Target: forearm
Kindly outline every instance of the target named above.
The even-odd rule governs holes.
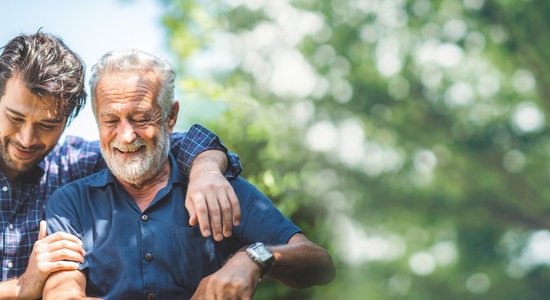
[[[298,288],[305,288],[317,285],[323,285],[328,283],[334,279],[335,275],[335,267],[331,257],[324,249],[311,242],[301,234],[296,234],[291,239],[288,244],[268,247],[274,254],[275,260],[269,271],[266,275],[291,287]]]
[[[2,282],[0,282],[0,299],[4,300],[11,299],[33,299],[37,298],[42,290],[44,282],[39,280],[32,280],[24,273],[22,276]]]
[[[86,281],[85,275],[80,271],[77,270],[73,271],[62,271],[51,274],[45,284],[43,292],[43,300],[54,299],[54,300],[61,299],[94,299],[86,297],[85,293]]]
[[[22,282],[17,278],[9,280],[2,282],[0,282],[0,299],[10,300],[13,299],[25,299],[23,295],[23,290],[22,292],[23,287]]]
[[[191,177],[200,172],[211,172],[224,174],[226,170],[228,161],[227,156],[223,151],[217,150],[208,150],[199,154],[194,160],[191,169]]]
[[[272,278],[280,281],[293,288],[304,288],[328,283],[334,278],[335,272],[332,260],[326,251],[312,243],[301,234],[297,234],[292,237],[287,245],[268,247],[274,253],[275,261],[267,275]],[[237,251],[220,270],[202,279],[192,299],[251,299],[258,284],[262,269],[245,251]]]

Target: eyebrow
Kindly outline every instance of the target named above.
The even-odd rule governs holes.
[[[129,115],[144,114],[148,114],[150,110],[148,109],[139,108],[135,108],[134,110],[129,113]],[[110,110],[108,111],[106,111],[99,113],[99,117],[117,116],[117,117],[119,116],[118,112]]]
[[[105,112],[101,112],[99,115],[100,118],[103,117],[116,116],[116,113],[115,113],[111,111],[107,111]]]
[[[45,119],[41,120],[41,122],[53,124],[59,124],[63,122],[63,120],[56,118],[52,119]],[[6,108],[9,112],[20,117],[24,118],[25,116],[25,115],[17,111],[10,108]]]

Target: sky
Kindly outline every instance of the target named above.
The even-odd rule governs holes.
[[[2,15],[0,23],[0,46],[4,45],[11,39],[21,33],[33,33],[42,28],[43,32],[52,33],[62,38],[67,45],[81,56],[87,65],[86,82],[89,78],[91,66],[106,52],[112,50],[131,48],[137,48],[166,59],[171,60],[166,45],[165,33],[161,25],[162,7],[159,0],[96,0],[92,1],[72,0],[27,0],[23,1],[7,0],[0,2],[0,11]],[[87,139],[98,139],[98,133],[89,101],[87,101],[86,107],[65,131],[64,136],[68,134],[81,136]]]

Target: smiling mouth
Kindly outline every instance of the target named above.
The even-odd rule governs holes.
[[[115,149],[117,153],[126,154],[132,154],[140,151],[145,148],[143,147],[145,146],[140,146],[138,147],[129,149],[125,149],[113,148]]]
[[[17,158],[23,160],[28,160],[32,158],[38,153],[40,149],[33,148],[29,149],[23,149],[17,146],[12,144],[12,146],[14,149],[15,150],[14,153]]]

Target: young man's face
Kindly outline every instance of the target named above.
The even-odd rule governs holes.
[[[36,166],[53,148],[57,143],[65,127],[66,118],[59,119],[54,99],[48,96],[41,98],[31,92],[17,75],[6,81],[5,92],[0,98],[0,169],[9,177],[14,177]]]
[[[177,106],[166,120],[162,118],[160,108],[156,100],[159,93],[160,85],[157,75],[150,73],[124,74],[113,74],[105,75],[98,83],[95,89],[96,112],[99,128],[101,150],[109,168],[118,179],[133,184],[141,184],[156,175],[166,161],[170,144],[169,135],[175,124],[177,116]]]

